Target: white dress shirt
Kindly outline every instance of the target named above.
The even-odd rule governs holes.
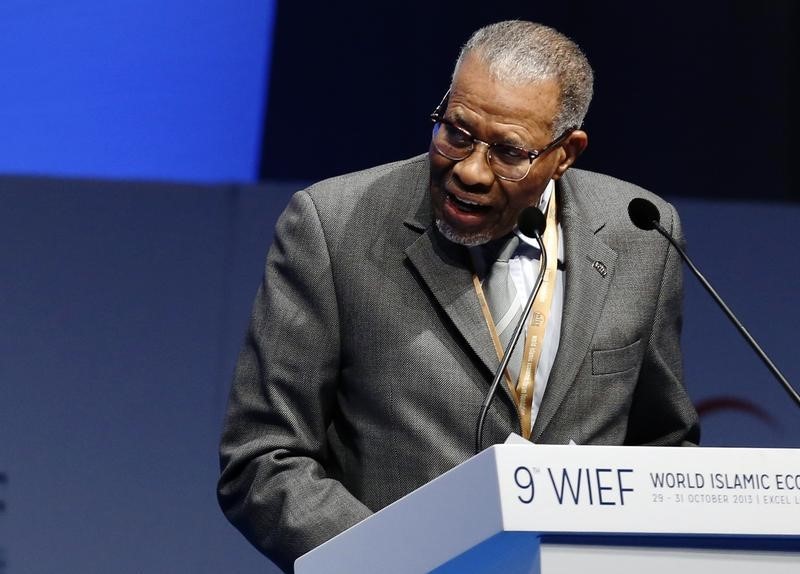
[[[531,414],[531,426],[537,415],[558,348],[561,329],[564,295],[564,249],[562,228],[559,222],[558,227],[558,268],[555,287],[549,315],[547,320],[540,358],[536,369]],[[539,269],[539,245],[533,238],[529,238],[515,229],[515,233],[520,238],[521,246],[509,260],[509,272],[516,288],[520,306],[524,306],[533,288]],[[537,206],[545,214],[550,199],[555,189],[555,182],[551,180],[543,193]],[[536,248],[528,249],[522,246],[522,242]],[[517,345],[524,344],[522,337]],[[554,255],[548,253],[549,258]]]

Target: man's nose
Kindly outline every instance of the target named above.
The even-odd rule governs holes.
[[[484,142],[476,140],[472,151],[470,155],[456,164],[453,169],[456,174],[463,184],[468,186],[479,185],[489,186],[494,182],[495,176],[493,171],[488,161],[488,156],[489,146]]]

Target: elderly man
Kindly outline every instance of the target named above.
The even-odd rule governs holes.
[[[580,128],[592,95],[592,70],[578,47],[557,31],[531,22],[511,21],[490,25],[474,33],[459,55],[448,93],[433,113],[433,134],[428,154],[322,182],[296,194],[279,221],[232,389],[221,449],[220,504],[229,518],[253,544],[287,571],[296,557],[472,456],[476,418],[503,349],[539,268],[539,248],[515,228],[520,211],[534,204],[547,214],[548,280],[536,300],[527,332],[486,420],[486,444],[501,442],[513,431],[540,443],[681,445],[698,442],[697,416],[682,386],[679,341],[682,281],[678,255],[660,235],[643,233],[630,223],[626,209],[631,198],[644,197],[658,205],[664,227],[682,236],[675,209],[645,190],[606,176],[570,168],[588,143]]]

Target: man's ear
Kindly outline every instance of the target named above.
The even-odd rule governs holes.
[[[588,145],[588,137],[587,133],[581,130],[575,130],[566,138],[560,147],[560,156],[558,165],[552,179],[556,180],[560,178],[575,161]]]

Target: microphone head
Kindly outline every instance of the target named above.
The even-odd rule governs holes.
[[[520,232],[528,237],[534,237],[543,234],[546,224],[546,219],[543,213],[535,206],[528,206],[522,210],[518,217],[517,225]]]
[[[658,208],[651,202],[643,198],[635,198],[629,203],[628,210],[629,216],[634,225],[639,228],[645,230],[651,230],[656,228],[656,224],[660,223],[660,214]]]

